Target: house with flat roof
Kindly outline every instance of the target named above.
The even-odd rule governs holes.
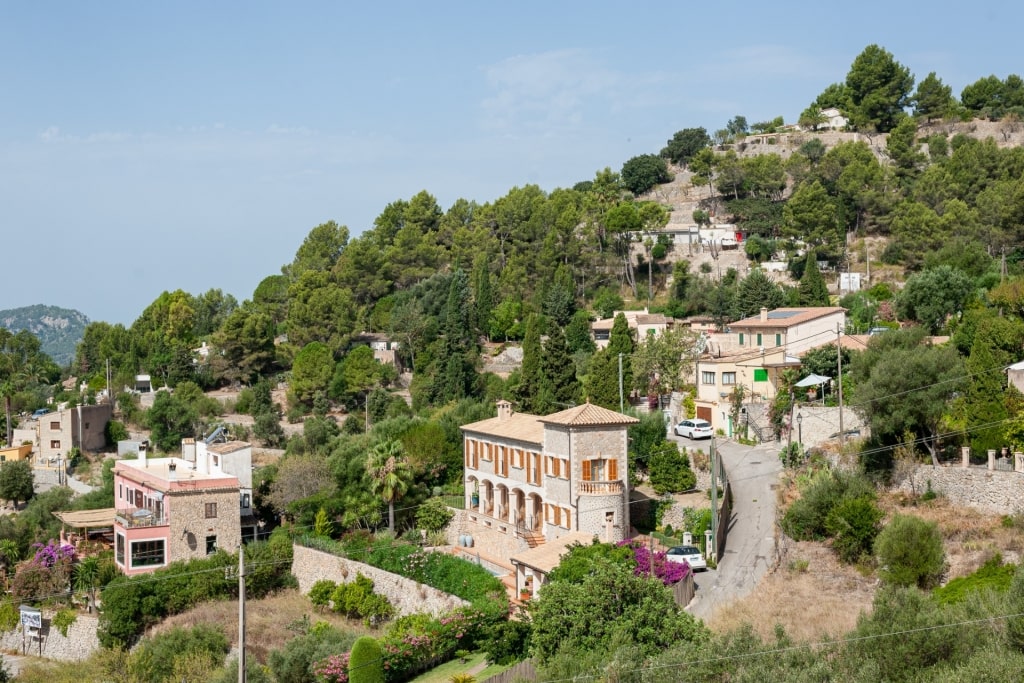
[[[517,561],[517,554],[569,536],[595,536],[612,543],[629,537],[630,528],[627,444],[627,429],[638,419],[588,403],[546,416],[513,412],[511,402],[498,401],[498,416],[463,426],[466,523],[462,528],[487,555],[505,560],[517,567],[517,578],[524,583],[527,576],[537,576],[539,588],[541,575],[527,572],[527,565]]]
[[[174,561],[195,559],[212,554],[220,547],[233,552],[241,542],[240,484],[238,477],[223,470],[222,462],[206,449],[197,449],[195,462],[178,457],[149,458],[146,448],[141,448],[137,459],[118,461],[114,467],[115,516],[114,521],[115,563],[122,572],[129,575],[151,572]]]

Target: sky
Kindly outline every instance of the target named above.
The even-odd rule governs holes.
[[[445,210],[460,198],[490,203],[517,186],[568,187],[640,154],[657,153],[676,130],[702,125],[711,133],[739,114],[752,123],[780,116],[792,123],[828,84],[844,80],[854,58],[869,44],[880,44],[920,80],[933,70],[955,93],[982,76],[1024,73],[1018,41],[1024,7],[1011,3],[931,3],[925,13],[903,8],[903,3],[861,0],[846,13],[804,3],[764,3],[618,2],[268,2],[250,1],[147,3],[6,0],[0,4],[0,229],[3,264],[0,310],[39,303],[77,309],[92,319],[129,325],[161,292],[182,289],[196,295],[216,287],[244,301],[267,275],[279,273],[314,226],[333,219],[358,236],[390,202],[427,190]]]

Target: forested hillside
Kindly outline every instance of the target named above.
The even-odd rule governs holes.
[[[58,365],[66,366],[74,359],[76,348],[82,337],[83,332],[90,320],[79,311],[44,305],[35,305],[21,308],[0,311],[0,326],[14,332],[27,330],[38,337],[41,343],[41,350],[52,358]]]

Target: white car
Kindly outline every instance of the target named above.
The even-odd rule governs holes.
[[[703,570],[707,570],[707,564],[705,559],[702,555],[700,549],[694,546],[676,546],[669,549],[666,553],[666,560],[674,562],[684,562],[688,563],[693,571]]]
[[[678,423],[675,428],[676,435],[692,439],[709,438],[713,435],[713,430],[711,425],[708,421],[700,419],[687,419]]]

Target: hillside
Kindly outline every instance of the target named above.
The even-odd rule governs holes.
[[[38,304],[36,305],[0,311],[0,325],[13,332],[27,330],[37,336],[41,342],[41,350],[48,355],[60,366],[65,366],[71,363],[74,357],[77,344],[82,338],[84,330],[90,321],[85,315],[76,310]]]

